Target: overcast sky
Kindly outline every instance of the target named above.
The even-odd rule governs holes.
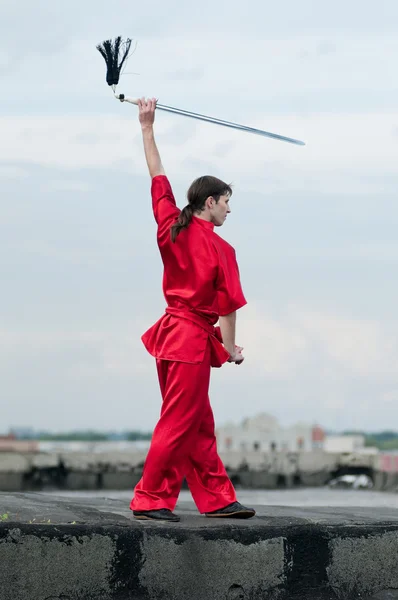
[[[162,274],[136,107],[115,101],[105,81],[106,65],[94,46],[118,35],[132,38],[137,45],[117,90],[131,96],[156,96],[163,103],[303,139],[305,148],[159,112],[156,124],[158,147],[180,207],[184,206],[186,189],[197,175],[213,174],[233,183],[232,214],[220,232],[236,249],[248,305],[239,312],[237,342],[245,347],[246,362],[240,367],[229,365],[212,371],[211,397],[218,425],[268,411],[286,426],[298,422],[318,423],[327,428],[398,429],[398,227],[398,4],[396,0],[304,1],[158,2],[140,3],[94,0],[60,2],[3,0],[0,5],[0,278],[0,371],[1,431],[15,425],[55,429],[151,429],[157,421],[161,402],[153,359],[146,352],[139,338],[165,311],[160,279]]]

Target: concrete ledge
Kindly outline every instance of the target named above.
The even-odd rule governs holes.
[[[181,523],[171,525],[134,521],[124,501],[100,498],[72,500],[39,494],[4,494],[0,495],[0,514],[8,514],[0,524],[0,596],[1,600],[230,600],[323,600],[360,598],[364,600],[398,600],[398,511],[387,509],[341,509],[273,507],[259,507],[257,517],[248,521],[228,521],[208,519],[198,514],[191,503],[183,503],[177,508],[182,517]]]

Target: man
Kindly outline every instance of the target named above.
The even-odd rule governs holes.
[[[157,100],[141,99],[138,103],[146,159],[151,179],[152,205],[157,227],[157,241],[164,266],[163,289],[167,305],[165,313],[142,337],[145,347],[156,359],[159,382],[163,401],[160,418],[155,428],[141,479],[135,489],[130,506],[136,519],[179,521],[179,517],[173,513],[184,477],[199,511],[209,517],[221,517],[248,518],[254,516],[255,510],[243,506],[237,501],[234,488],[217,453],[213,415],[208,394],[211,367],[219,367],[227,361],[240,365],[243,361],[242,348],[235,345],[236,311],[246,304],[240,283],[239,272],[234,249],[214,232],[214,227],[222,226],[230,212],[229,201],[232,191],[229,185],[214,177],[204,176],[194,181],[187,192],[188,205],[181,210],[177,207],[171,187],[164,171],[154,137],[153,127]]]

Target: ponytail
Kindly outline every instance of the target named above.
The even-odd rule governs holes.
[[[183,208],[179,216],[177,221],[171,228],[171,239],[173,243],[175,242],[177,237],[181,230],[186,229],[192,221],[193,213],[193,207],[189,204]]]

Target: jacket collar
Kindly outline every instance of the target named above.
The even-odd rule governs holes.
[[[213,231],[214,229],[214,223],[211,222],[200,218],[194,215],[193,216],[193,222],[205,228]]]

